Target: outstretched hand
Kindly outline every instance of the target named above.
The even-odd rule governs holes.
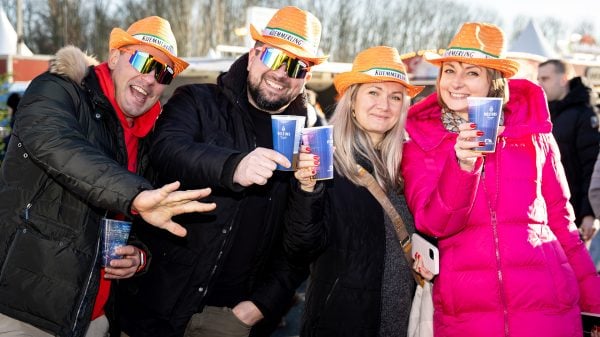
[[[216,209],[216,203],[203,203],[196,200],[209,196],[211,192],[210,188],[193,190],[177,191],[180,185],[180,182],[174,182],[157,189],[143,191],[134,198],[132,205],[132,211],[138,213],[149,224],[159,228],[165,229],[175,235],[182,237],[187,234],[186,229],[172,220],[172,217],[178,215],[185,213],[200,212],[206,212]]]

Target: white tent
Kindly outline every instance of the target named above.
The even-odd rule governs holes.
[[[17,34],[14,28],[10,22],[3,8],[0,8],[0,55],[17,55]],[[28,56],[32,56],[33,54],[31,50],[21,41],[21,55]]]
[[[557,54],[543,35],[533,20],[530,20],[528,24],[512,42],[508,52],[533,54],[545,58],[556,58]]]

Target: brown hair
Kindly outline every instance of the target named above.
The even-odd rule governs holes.
[[[489,82],[490,87],[488,92],[487,97],[503,97],[503,106],[508,102],[509,98],[508,82],[506,78],[503,77],[502,73],[498,70],[485,67],[481,67],[486,70],[488,76]],[[439,69],[439,73],[436,82],[436,88],[438,104],[445,110],[450,111],[448,107],[443,101],[439,91],[439,84],[442,74],[443,68],[443,64]]]

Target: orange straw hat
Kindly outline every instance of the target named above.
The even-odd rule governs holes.
[[[333,80],[337,92],[341,95],[353,84],[365,83],[384,82],[392,81],[402,84],[407,90],[409,96],[413,97],[422,91],[424,87],[410,85],[405,66],[402,61],[396,48],[385,46],[372,47],[360,52],[356,57],[353,63],[351,71],[338,74]]]
[[[168,21],[158,16],[150,16],[135,22],[125,31],[119,28],[114,28],[110,34],[109,49],[116,49],[129,45],[145,45],[156,48],[167,55],[174,65],[174,76],[176,76],[188,66],[188,63],[177,57],[177,43]]]
[[[435,53],[427,52],[424,55],[425,60],[440,67],[443,62],[456,61],[494,69],[500,71],[506,79],[515,75],[518,71],[519,67],[519,63],[513,60],[506,59],[505,53],[506,49],[503,31],[499,27],[492,24],[473,22],[468,22],[463,24],[458,33],[456,34],[442,56]]]
[[[320,64],[326,61],[329,56],[317,56],[321,35],[321,22],[312,14],[292,6],[288,6],[278,10],[268,23],[265,29],[260,32],[252,25],[250,25],[250,31],[253,39],[283,50],[296,57],[314,64]]]

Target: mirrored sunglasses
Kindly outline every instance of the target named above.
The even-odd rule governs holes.
[[[132,54],[130,58],[129,57],[129,62],[135,70],[143,74],[147,74],[155,70],[154,77],[158,83],[166,85],[170,84],[174,76],[174,71],[172,67],[161,62],[157,60],[149,53],[137,50],[133,52],[125,49],[120,49],[123,51]]]
[[[270,47],[264,47],[259,57],[263,64],[273,70],[278,70],[281,66],[285,64],[285,68],[287,75],[291,78],[304,78],[310,70],[310,65],[304,61],[287,55],[286,53],[279,49]]]

